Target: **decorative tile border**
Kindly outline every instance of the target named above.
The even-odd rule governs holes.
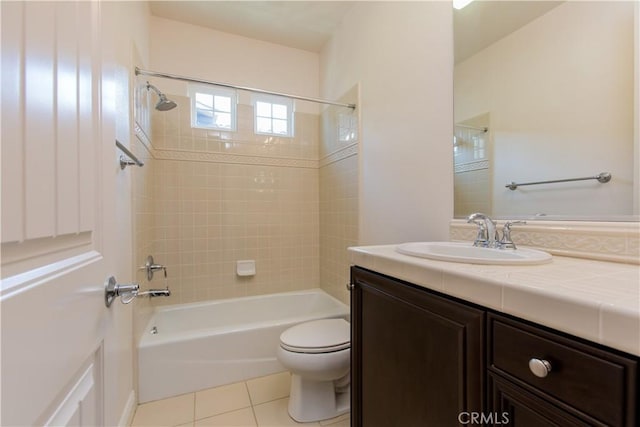
[[[319,168],[352,156],[358,154],[358,144],[357,142],[333,152],[320,160],[303,159],[280,157],[272,157],[199,151],[195,151],[171,149],[158,149],[148,145],[142,140],[140,141],[149,148],[154,159],[165,160],[190,161],[239,164],[286,167],[318,169]]]
[[[471,162],[455,165],[454,169],[454,173],[466,172],[485,169],[489,168],[489,160],[481,160],[479,161]]]
[[[289,158],[281,158],[222,153],[180,150],[152,149],[153,157],[160,160],[170,160],[223,163],[269,166],[303,168],[318,169],[318,161],[316,160]]]
[[[354,155],[358,154],[358,142],[355,142],[347,146],[339,149],[320,159],[319,163],[319,167],[324,167],[330,164]]]
[[[148,136],[137,122],[134,122],[134,131],[135,135],[147,148],[150,152],[152,146],[150,138]]]
[[[636,222],[543,221],[542,221],[527,221],[527,225],[515,226],[512,231],[514,242],[519,245],[539,248],[556,255],[635,264],[640,264],[640,224]],[[476,234],[476,227],[463,220],[451,220],[450,225],[450,240],[474,241]],[[500,228],[504,221],[499,221]]]

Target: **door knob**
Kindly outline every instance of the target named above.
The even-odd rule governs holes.
[[[110,276],[105,282],[105,303],[106,307],[110,307],[113,301],[117,297],[121,297],[124,304],[130,303],[137,295],[139,290],[139,286],[137,283],[125,284],[118,284],[114,276]]]

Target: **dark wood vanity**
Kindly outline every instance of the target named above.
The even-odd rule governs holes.
[[[624,353],[432,291],[422,287],[358,267],[351,267],[352,359],[352,426],[363,427],[419,426],[502,425],[523,427],[560,426],[638,426],[638,357]]]

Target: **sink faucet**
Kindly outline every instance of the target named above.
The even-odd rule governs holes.
[[[470,215],[467,219],[467,223],[475,223],[480,228],[476,239],[474,242],[474,246],[488,247],[492,248],[496,247],[498,240],[496,225],[496,222],[492,220],[489,216],[478,212]]]
[[[519,224],[526,224],[526,221],[518,220],[520,221],[508,221],[504,223],[503,230],[503,238],[499,241],[497,246],[501,249],[517,249],[515,244],[512,240],[511,235],[511,229],[512,225]]]

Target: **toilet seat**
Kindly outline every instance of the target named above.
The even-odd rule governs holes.
[[[280,343],[282,348],[288,351],[299,353],[311,353],[313,354],[334,352],[350,348],[350,324],[343,319],[323,319],[319,320],[303,323],[290,328],[282,333],[280,337]]]

